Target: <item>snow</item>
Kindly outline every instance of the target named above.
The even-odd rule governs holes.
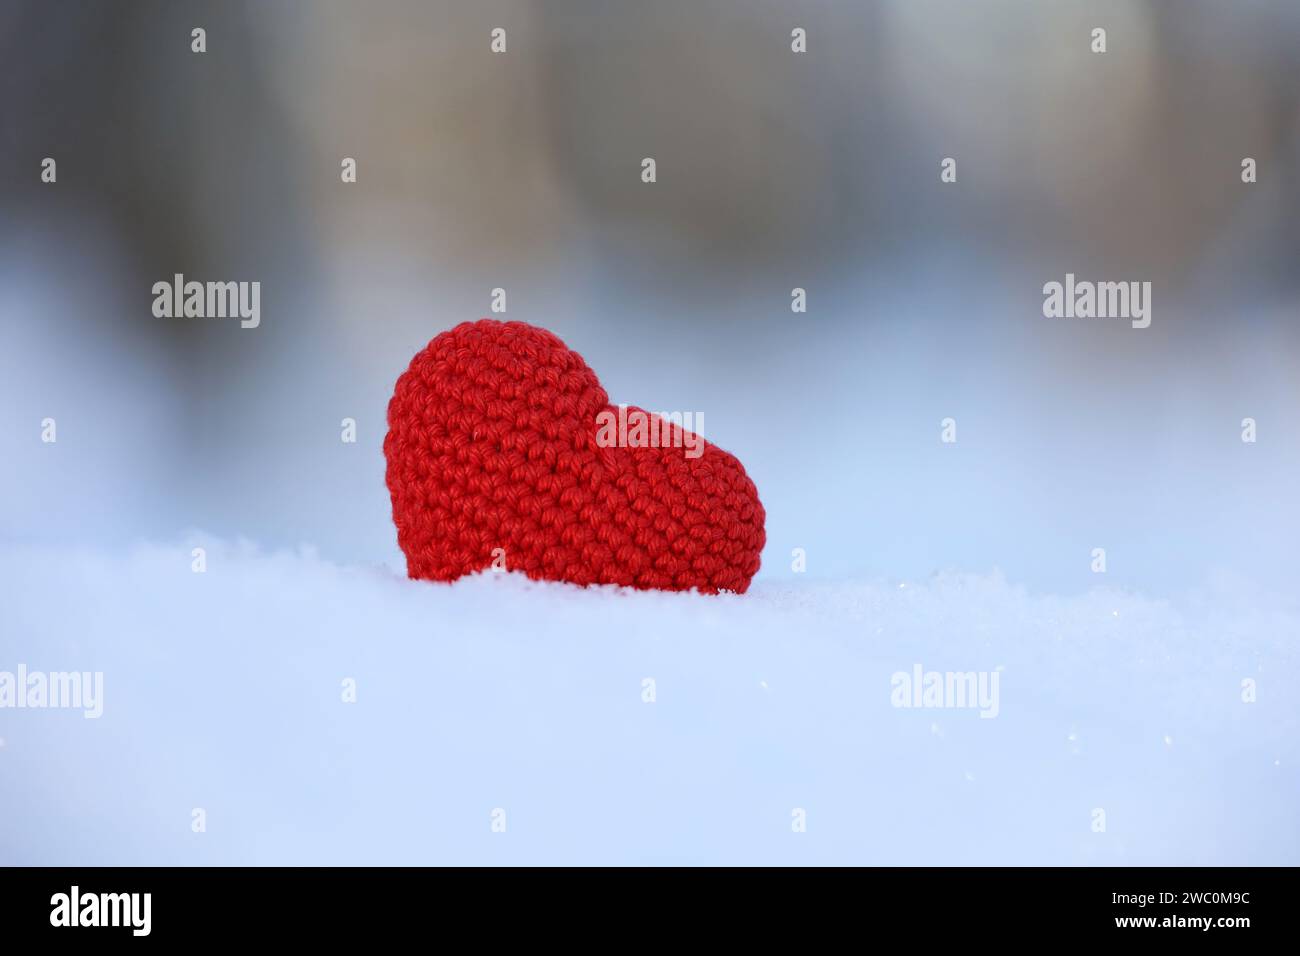
[[[103,671],[103,716],[87,720],[76,710],[0,709],[0,864],[581,864],[671,863],[948,864],[1300,864],[1295,637],[1300,616],[1293,601],[1223,576],[1188,594],[1159,598],[1101,588],[1072,595],[1034,594],[996,574],[940,574],[923,580],[758,580],[746,596],[587,590],[490,573],[448,585],[409,581],[392,567],[334,565],[305,550],[266,552],[246,542],[200,541],[105,550],[28,546],[0,548],[0,578],[11,586],[0,608],[0,670]],[[997,673],[1000,700],[992,720],[971,708],[896,708],[890,680],[918,665],[926,671]],[[206,572],[192,572],[192,546],[206,547]],[[1257,701],[1243,701],[1244,679],[1255,681]],[[206,830],[193,831],[194,810],[203,810]],[[347,680],[355,681],[356,702],[344,702]]]

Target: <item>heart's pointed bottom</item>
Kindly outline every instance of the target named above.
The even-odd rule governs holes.
[[[754,486],[738,459],[690,432],[659,420],[665,440],[656,447],[608,447],[597,439],[599,415],[618,412],[583,359],[550,332],[521,323],[486,320],[461,325],[434,338],[398,380],[388,411],[389,430],[384,445],[394,520],[410,578],[448,581],[485,569],[521,571],[532,579],[653,589],[745,592],[760,563],[766,517]]]

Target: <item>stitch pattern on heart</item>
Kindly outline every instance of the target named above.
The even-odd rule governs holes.
[[[753,484],[736,458],[704,440],[700,457],[686,457],[680,440],[672,447],[607,447],[597,442],[597,415],[614,409],[594,372],[553,333],[526,324],[485,319],[460,325],[435,337],[398,379],[388,410],[389,430],[383,443],[394,519],[410,578],[446,581],[493,566],[494,555],[504,555],[506,567],[537,579],[653,589],[745,592],[758,568],[765,539],[765,513]],[[664,434],[679,426],[663,422]]]

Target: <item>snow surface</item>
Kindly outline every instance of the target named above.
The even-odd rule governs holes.
[[[996,575],[939,575],[923,581],[758,582],[747,596],[645,593],[533,583],[514,574],[486,574],[448,586],[409,581],[389,567],[335,566],[307,552],[264,553],[251,545],[207,541],[207,572],[191,573],[191,543],[114,552],[32,548],[0,549],[0,669],[103,671],[104,716],[90,721],[74,710],[0,710],[0,864],[574,864],[578,863],[1133,864],[1300,864],[1296,603],[1224,578],[1178,600],[1101,590],[1066,597],[1031,594]],[[983,720],[975,710],[894,708],[890,677],[918,663],[927,670],[999,672],[999,716]],[[207,832],[191,831],[192,809],[206,811]],[[1256,680],[1258,702],[1242,702],[1244,678]],[[342,702],[344,679],[356,680],[357,702]],[[491,832],[494,809],[505,810],[506,832]],[[792,831],[795,808],[806,811],[807,832]],[[655,702],[642,701],[645,677],[654,678]],[[1096,809],[1105,810],[1105,832],[1093,832]]]

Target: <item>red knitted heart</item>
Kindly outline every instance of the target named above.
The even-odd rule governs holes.
[[[434,338],[398,380],[388,410],[389,429],[384,445],[394,520],[410,577],[449,581],[467,573],[502,564],[536,579],[681,590],[745,592],[760,563],[766,517],[754,486],[737,458],[698,438],[704,453],[690,458],[684,451],[698,440],[664,421],[660,447],[607,447],[597,440],[597,415],[618,411],[581,357],[550,332],[521,323],[486,320],[463,324]]]

